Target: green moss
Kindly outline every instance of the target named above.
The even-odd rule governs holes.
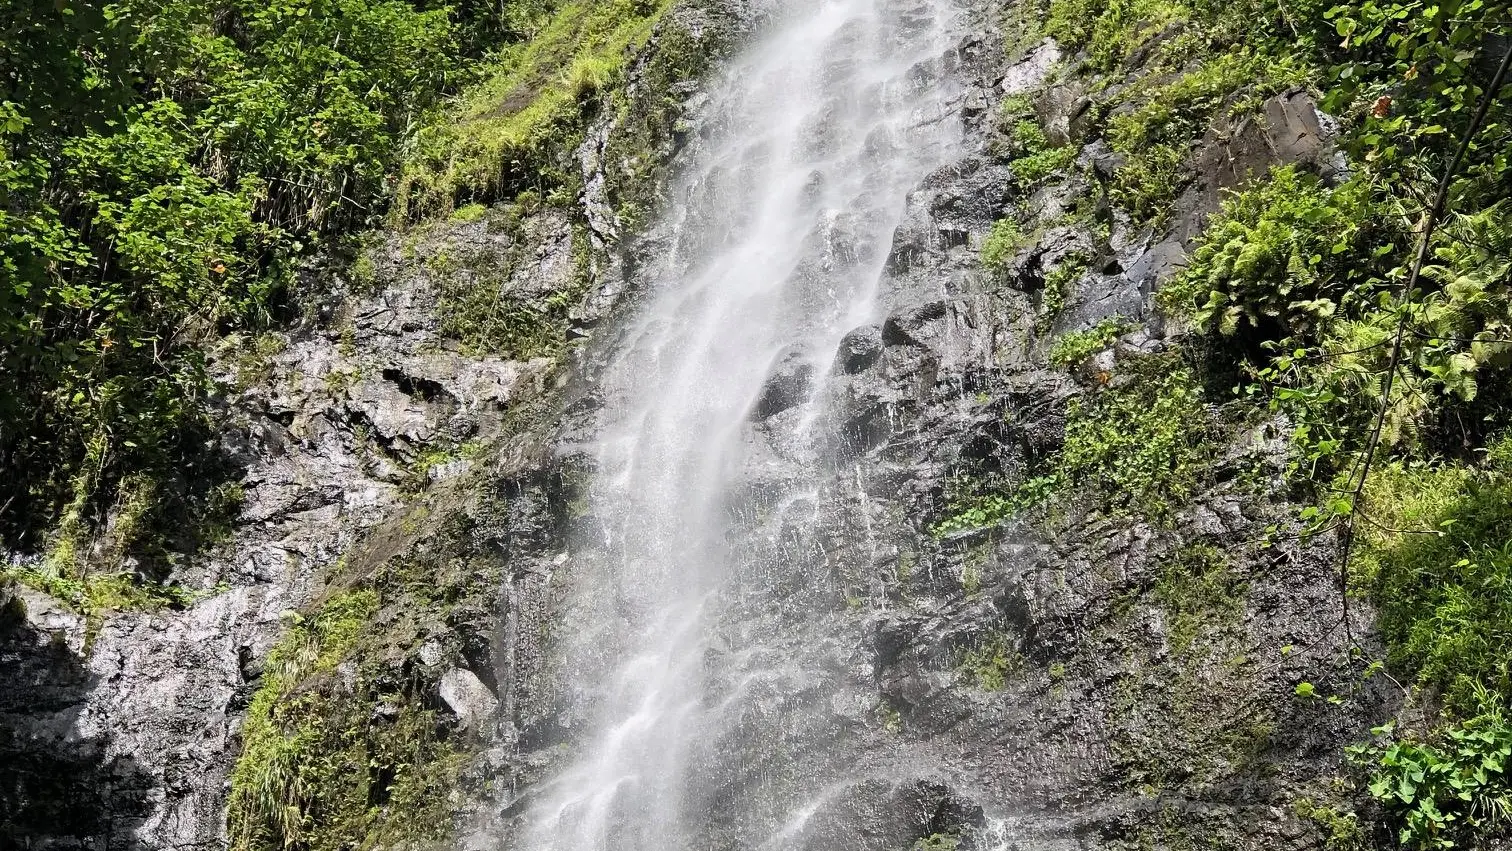
[[[241,735],[244,748],[232,773],[229,805],[231,848],[241,851],[295,847],[323,851],[378,844],[444,840],[449,829],[446,794],[462,764],[452,743],[437,739],[438,718],[415,696],[364,672],[365,654],[356,651],[372,638],[379,602],[377,592],[365,589],[337,593],[309,616],[295,616],[285,636],[267,658],[263,681],[251,703]]]
[[[1125,374],[1106,389],[1073,400],[1068,407],[1064,448],[1057,462],[1057,476],[1077,492],[1092,495],[1113,512],[1136,511],[1152,519],[1163,520],[1188,503],[1197,488],[1211,453],[1212,427],[1193,373],[1170,356],[1124,359]]]
[[[487,205],[474,203],[457,208],[450,215],[450,221],[461,223],[469,223],[478,221],[485,217],[488,211]]]
[[[1242,611],[1244,590],[1225,564],[1224,554],[1210,545],[1190,545],[1179,550],[1165,561],[1153,593],[1166,612],[1168,640],[1174,652],[1181,653],[1191,647],[1201,634],[1221,625],[1234,623]]]
[[[588,240],[583,226],[573,226],[573,274],[564,289],[541,296],[523,298],[510,291],[517,268],[534,257],[535,244],[525,231],[531,216],[540,213],[540,203],[528,193],[490,219],[490,227],[512,235],[506,246],[453,256],[447,247],[440,248],[426,261],[437,297],[438,331],[460,342],[464,353],[522,359],[554,356],[565,345],[569,312],[579,301],[590,283],[588,272]]]
[[[1012,646],[1009,636],[1002,633],[992,633],[978,639],[975,645],[962,652],[956,669],[978,689],[984,691],[1001,691],[1006,688],[1010,676],[1022,667],[1023,658]]]
[[[1004,218],[995,222],[981,249],[981,261],[984,267],[993,271],[1002,271],[1022,245],[1024,237],[1016,221],[1010,218]]]
[[[1102,320],[1092,328],[1063,335],[1055,341],[1050,352],[1050,361],[1057,366],[1064,367],[1077,365],[1112,346],[1120,337],[1137,326],[1123,317],[1110,317]]]
[[[960,846],[961,842],[958,835],[951,833],[935,833],[915,841],[911,851],[956,851]]]
[[[85,646],[91,645],[104,621],[114,613],[130,611],[157,611],[194,602],[196,595],[159,581],[159,577],[140,568],[128,571],[129,558],[156,559],[171,543],[160,512],[159,479],[140,473],[125,476],[118,486],[117,497],[108,514],[108,524],[85,523],[82,517],[84,501],[78,503],[67,513],[52,536],[48,552],[39,563],[0,565],[0,581],[12,581],[50,596],[85,617]],[[222,482],[209,488],[202,498],[203,506],[189,542],[192,549],[211,545],[224,539],[231,519],[239,512],[243,498],[239,484]],[[93,484],[81,483],[81,493]]]
[[[1512,662],[1505,649],[1512,645],[1512,526],[1512,438],[1503,438],[1492,446],[1484,465],[1390,463],[1379,469],[1370,480],[1363,509],[1370,519],[1359,528],[1360,551],[1351,569],[1357,586],[1372,591],[1380,610],[1380,626],[1390,648],[1389,662],[1400,669],[1413,672],[1421,684],[1442,693],[1447,709],[1466,718],[1507,706],[1512,697]]]
[[[534,37],[505,50],[497,60],[494,74],[462,95],[449,117],[421,134],[416,153],[401,172],[396,212],[404,220],[450,210],[459,198],[502,198],[528,187],[554,187],[567,179],[565,159],[580,138],[588,102],[619,80],[629,59],[645,42],[673,0],[573,0],[561,6]]]
[[[1337,807],[1318,803],[1309,798],[1303,797],[1294,802],[1292,808],[1294,813],[1314,825],[1323,839],[1323,847],[1328,851],[1363,851],[1370,847],[1365,831],[1357,814]]]
[[[622,230],[634,230],[658,209],[669,163],[668,155],[675,147],[678,138],[689,130],[680,101],[667,93],[683,90],[706,74],[715,58],[733,43],[734,33],[713,19],[707,25],[695,28],[672,23],[672,18],[658,31],[656,48],[638,69],[640,84],[616,99],[618,125],[606,144],[605,161],[619,164],[605,172],[606,191],[619,217]]]
[[[1071,294],[1071,286],[1084,275],[1089,267],[1089,259],[1085,253],[1075,252],[1062,257],[1045,275],[1038,322],[1039,330],[1047,330],[1054,320],[1064,309]]]

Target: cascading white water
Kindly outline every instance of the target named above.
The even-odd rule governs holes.
[[[668,212],[673,251],[652,284],[604,382],[603,444],[591,500],[602,538],[578,546],[597,555],[575,559],[575,599],[565,641],[589,727],[569,765],[537,790],[514,848],[524,851],[676,851],[682,849],[785,847],[784,836],[802,822],[817,778],[780,778],[759,750],[782,738],[756,730],[779,716],[755,705],[785,678],[812,681],[822,673],[781,671],[783,660],[762,650],[772,622],[742,622],[785,569],[771,558],[751,577],[752,552],[767,552],[770,542],[742,538],[766,534],[735,522],[734,493],[751,482],[758,408],[786,408],[763,433],[811,475],[786,475],[760,485],[763,505],[799,524],[826,461],[822,436],[823,383],[844,332],[875,319],[878,282],[909,191],[956,152],[960,130],[952,108],[949,61],[957,15],[949,0],[783,0],[770,33],[731,65],[712,95],[705,135],[685,159]],[[773,391],[773,369],[787,376]],[[771,405],[763,394],[791,397]]]

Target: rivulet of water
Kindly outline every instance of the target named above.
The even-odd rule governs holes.
[[[844,333],[875,318],[878,283],[910,189],[956,154],[961,127],[952,107],[951,59],[959,16],[949,0],[778,0],[766,35],[731,63],[712,92],[704,136],[686,154],[665,215],[672,245],[604,377],[603,436],[590,509],[598,534],[576,548],[596,553],[575,585],[574,622],[563,625],[587,725],[563,768],[537,788],[514,846],[519,851],[668,851],[787,847],[814,809],[826,776],[804,777],[794,709],[768,710],[783,689],[823,690],[824,671],[801,670],[783,656],[779,621],[751,621],[787,568],[755,524],[736,522],[737,493],[759,479],[763,512],[779,514],[786,525],[821,522],[811,508],[819,470],[834,466],[821,435],[823,384]],[[776,432],[787,473],[762,479],[758,447]]]

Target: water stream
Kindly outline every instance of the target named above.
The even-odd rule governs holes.
[[[712,93],[703,137],[685,155],[664,224],[673,247],[640,306],[604,381],[603,441],[588,515],[596,519],[597,539],[582,542],[565,651],[586,727],[564,768],[537,790],[515,847],[523,851],[662,851],[791,847],[847,768],[819,756],[830,722],[823,717],[835,699],[831,672],[807,664],[785,633],[837,605],[831,577],[797,565],[815,561],[819,491],[838,477],[824,387],[843,334],[878,317],[877,294],[892,238],[911,188],[957,154],[961,124],[953,111],[950,51],[958,39],[959,13],[948,0],[787,0],[774,9],[767,34],[730,64]]]

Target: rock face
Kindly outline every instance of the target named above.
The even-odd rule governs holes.
[[[612,187],[639,177],[641,194],[655,193],[649,162],[631,162],[622,151],[660,138],[667,67],[709,61],[743,19],[744,8],[690,0],[669,14],[631,71],[630,97],[658,105],[654,115],[606,116],[577,155],[584,186],[578,213],[506,205],[402,234],[381,234],[355,257],[325,257],[305,268],[284,330],[256,339],[227,340],[214,362],[218,377],[234,393],[225,400],[222,442],[228,458],[242,469],[243,510],[228,542],[203,558],[187,560],[169,579],[189,597],[180,609],[120,614],[95,623],[25,588],[0,586],[0,849],[216,849],[226,847],[228,777],[240,750],[242,718],[263,678],[267,654],[298,612],[318,605],[331,581],[408,557],[423,563],[449,601],[401,601],[382,610],[400,668],[413,665],[459,735],[512,737],[518,725],[498,718],[532,717],[530,678],[542,665],[549,579],[561,549],[554,529],[566,472],[543,447],[577,421],[557,388],[567,343],[606,318],[627,285]],[[481,787],[500,771],[497,749],[483,754],[473,777]],[[647,161],[671,157],[673,144],[637,152]],[[494,320],[508,312],[533,318],[522,328]],[[579,243],[592,240],[590,269],[583,266]],[[476,528],[469,536],[454,532],[462,517]],[[465,547],[477,561],[459,561]]]
[[[1277,162],[1335,168],[1326,119],[1297,91],[1267,101],[1266,120],[1213,129],[1193,155],[1203,179],[1182,197],[1170,236],[1155,238],[1110,212],[1100,195],[1097,143],[1082,153],[1083,170],[1048,188],[1021,188],[993,152],[1000,95],[1038,92],[1052,143],[1080,139],[1088,96],[1074,81],[1045,86],[1062,54],[1049,41],[1011,58],[980,2],[976,32],[951,58],[970,90],[959,108],[973,150],[917,187],[890,251],[882,290],[887,316],[846,336],[827,374],[809,368],[814,353],[790,353],[775,364],[749,430],[774,478],[810,461],[785,454],[781,418],[816,385],[830,406],[824,428],[836,460],[812,508],[821,520],[798,530],[755,510],[792,567],[767,590],[805,603],[773,606],[754,623],[786,638],[796,668],[840,673],[834,690],[773,693],[771,710],[809,719],[756,748],[841,767],[855,780],[821,801],[791,847],[900,849],[933,834],[960,833],[975,848],[1100,849],[1147,847],[1322,848],[1322,838],[1292,805],[1327,786],[1342,744],[1384,710],[1388,698],[1350,681],[1346,648],[1368,634],[1362,611],[1344,625],[1328,547],[1264,543],[1268,526],[1290,522],[1281,476],[1284,450],[1271,425],[1231,431],[1221,442],[1199,492],[1161,523],[1073,500],[1059,517],[947,534],[936,527],[963,472],[1026,480],[1063,441],[1068,401],[1086,388],[1046,361],[1052,338],[1117,315],[1137,325],[1115,347],[1123,355],[1160,353],[1171,345],[1149,313],[1152,295],[1225,188]],[[226,379],[244,387],[229,403],[225,443],[245,468],[246,510],[229,544],[176,579],[203,595],[180,610],[120,615],[96,625],[25,589],[0,590],[0,848],[209,850],[224,847],[226,786],[242,716],[288,614],[314,602],[347,558],[373,569],[417,549],[442,566],[457,539],[498,571],[464,583],[447,611],[384,609],[385,623],[406,623],[389,662],[419,677],[473,747],[458,811],[459,848],[495,848],[585,717],[551,648],[565,589],[580,566],[570,548],[593,439],[594,375],[613,354],[613,328],[672,235],[654,228],[624,243],[607,192],[637,166],[617,158],[608,123],[579,150],[592,262],[564,333],[591,338],[570,360],[484,354],[443,331],[446,292],[493,286],[502,302],[535,304],[577,285],[571,222],[547,211],[518,230],[451,221],[408,246],[397,236],[370,251],[371,281],[313,269],[289,332],[221,360]],[[1003,270],[983,270],[978,246],[1010,206],[1031,209],[1039,227]],[[1223,567],[1186,603],[1171,596],[1171,564],[1217,552]],[[1072,265],[1061,311],[1047,308],[1047,281]],[[1302,680],[1344,697],[1338,706],[1294,697]],[[503,276],[480,261],[458,269],[430,259],[512,257]],[[718,792],[738,795],[739,777],[709,777]],[[759,13],[732,1],[724,13],[747,24]],[[696,133],[699,100],[688,90],[689,130]],[[455,539],[440,534],[444,519],[467,529]],[[1065,225],[1079,203],[1094,214]]]
[[[4,624],[7,665],[0,671],[5,785],[0,836],[49,848],[217,849],[225,844],[225,782],[237,745],[239,718],[260,678],[260,663],[284,627],[282,619],[315,599],[331,567],[370,529],[402,508],[422,486],[458,478],[473,464],[464,447],[483,444],[499,433],[506,411],[541,391],[552,362],[464,356],[437,334],[436,303],[424,275],[403,274],[395,259],[388,284],[369,296],[322,292],[307,305],[311,321],[273,339],[272,352],[254,361],[247,355],[226,357],[227,380],[248,385],[230,404],[223,441],[245,470],[241,483],[247,498],[232,542],[173,578],[202,598],[178,611],[120,614],[98,625],[20,589],[0,589],[8,617]],[[420,251],[420,256],[486,237],[481,226],[455,228]],[[571,241],[546,239],[537,266],[571,266]],[[53,818],[54,807],[77,796],[93,799],[91,818]],[[477,696],[464,684],[458,687],[470,714],[480,712]]]

